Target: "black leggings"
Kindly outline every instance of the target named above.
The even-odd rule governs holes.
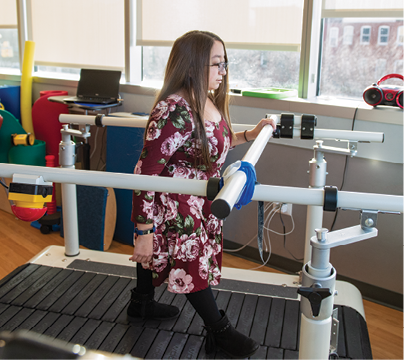
[[[193,293],[185,294],[188,300],[202,319],[205,325],[210,325],[220,320],[222,316],[217,306],[212,290],[209,285],[206,289]],[[137,263],[137,283],[136,292],[143,294],[147,294],[153,291],[154,287],[152,284],[152,270],[144,269],[140,263]]]
[[[154,287],[152,283],[152,271],[147,269],[144,269],[141,264],[142,263],[137,263],[137,268],[136,266],[137,274],[137,283],[136,292],[142,294],[147,294],[151,293],[154,289]]]

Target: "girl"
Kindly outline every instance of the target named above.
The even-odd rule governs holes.
[[[130,260],[137,262],[137,287],[132,290],[131,304],[128,309],[129,321],[144,318],[163,320],[178,316],[179,310],[171,305],[160,304],[153,300],[154,288],[168,279],[168,290],[175,293],[183,293],[203,320],[207,331],[206,352],[211,353],[218,347],[232,357],[250,357],[260,346],[253,340],[236,331],[231,325],[225,313],[217,307],[210,285],[216,285],[220,282],[222,255],[222,222],[210,212],[210,201],[205,197],[165,193],[134,191],[133,198],[132,220],[136,225],[134,238],[135,246]],[[230,148],[254,139],[265,125],[269,124],[275,128],[277,124],[271,119],[262,119],[252,130],[238,133],[233,132],[229,115],[227,56],[224,43],[217,35],[204,31],[190,31],[175,41],[166,67],[164,84],[155,102],[146,127],[143,150],[135,169],[136,174],[206,180],[213,176],[220,177],[220,172]]]

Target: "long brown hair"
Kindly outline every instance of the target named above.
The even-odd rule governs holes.
[[[210,32],[197,30],[188,32],[177,39],[174,43],[166,66],[163,86],[156,98],[153,108],[162,100],[166,99],[170,95],[178,92],[182,90],[186,92],[189,104],[192,110],[195,126],[195,139],[200,142],[200,157],[195,165],[204,165],[209,173],[212,169],[204,122],[204,110],[208,95],[213,102],[225,120],[229,129],[231,137],[235,136],[231,126],[229,111],[229,95],[228,72],[223,76],[223,80],[218,89],[208,92],[209,78],[210,53],[215,41],[220,41],[223,45],[226,63],[228,60],[225,45],[223,41],[216,35]],[[148,129],[149,121],[146,127]]]

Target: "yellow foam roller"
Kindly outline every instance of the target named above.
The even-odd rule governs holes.
[[[21,94],[20,98],[21,106],[21,123],[24,130],[28,133],[34,134],[32,119],[32,73],[34,61],[35,42],[31,41],[26,41],[25,44],[23,61],[21,81]]]

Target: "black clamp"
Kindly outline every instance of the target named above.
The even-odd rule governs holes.
[[[338,188],[334,186],[325,186],[324,189],[324,197],[323,210],[326,211],[331,211],[335,212],[337,208],[338,192]]]
[[[280,115],[280,137],[283,138],[293,138],[294,118],[294,114],[292,113],[285,113]]]
[[[95,118],[95,125],[98,127],[104,127],[104,125],[102,123],[102,119],[104,116],[104,114],[97,114]]]
[[[207,198],[209,201],[213,201],[218,193],[219,193],[221,187],[220,184],[221,178],[212,177],[208,179],[207,186],[207,190],[206,195],[207,193]]]
[[[308,299],[310,303],[312,311],[314,317],[317,317],[319,314],[322,300],[332,295],[329,288],[320,288],[304,287],[300,287],[297,291],[300,295]]]
[[[278,138],[279,140],[281,131],[281,126],[282,125],[278,124],[277,123],[276,128],[273,132],[272,135],[273,138]]]
[[[313,139],[314,137],[314,129],[317,124],[317,117],[314,115],[303,114],[301,117],[301,139]]]

